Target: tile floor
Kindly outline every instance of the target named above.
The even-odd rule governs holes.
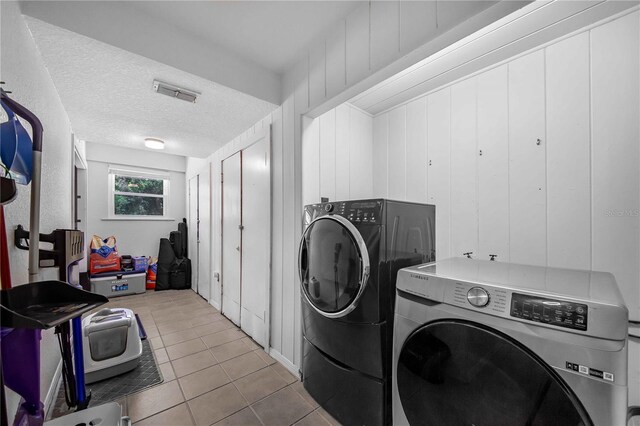
[[[339,424],[309,396],[298,379],[266,353],[263,349],[192,290],[169,290],[115,298],[107,306],[129,308],[139,315],[155,352],[164,380],[162,384],[128,396],[119,401],[135,425],[321,425]]]

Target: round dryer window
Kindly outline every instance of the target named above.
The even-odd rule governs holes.
[[[397,386],[403,410],[410,424],[415,425],[552,425],[588,425],[592,424],[583,406],[566,384],[548,365],[525,347],[502,333],[481,325],[462,321],[446,320],[431,323],[418,329],[406,340],[399,357],[397,369]]]
[[[367,282],[369,271],[369,261],[366,246],[358,230],[347,220],[343,216],[329,215],[315,219],[306,229],[302,237],[299,254],[299,270],[303,295],[315,310],[328,317],[340,317],[345,315],[355,308]]]

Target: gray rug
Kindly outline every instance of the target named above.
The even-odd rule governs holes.
[[[87,392],[91,391],[91,398],[89,406],[97,406],[109,402],[115,401],[129,394],[135,393],[147,388],[163,382],[163,377],[157,365],[154,353],[148,340],[142,340],[143,350],[138,367],[124,374],[101,381],[90,384],[86,386]],[[65,401],[64,388],[62,385],[58,394],[52,414],[52,418],[58,417],[73,411],[68,408]]]

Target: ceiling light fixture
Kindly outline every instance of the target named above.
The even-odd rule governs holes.
[[[161,140],[156,138],[145,138],[145,146],[152,149],[160,150],[164,149],[165,145],[164,141]]]
[[[200,93],[189,89],[181,88],[178,86],[156,80],[154,80],[153,85],[153,89],[158,93],[179,99],[194,103]]]

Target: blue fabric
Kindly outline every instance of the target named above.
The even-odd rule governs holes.
[[[27,131],[22,125],[15,114],[4,102],[0,101],[1,106],[8,116],[8,121],[0,124],[0,158],[5,167],[10,170],[11,176],[17,183],[25,185],[29,184],[32,177],[33,163],[32,141]]]

